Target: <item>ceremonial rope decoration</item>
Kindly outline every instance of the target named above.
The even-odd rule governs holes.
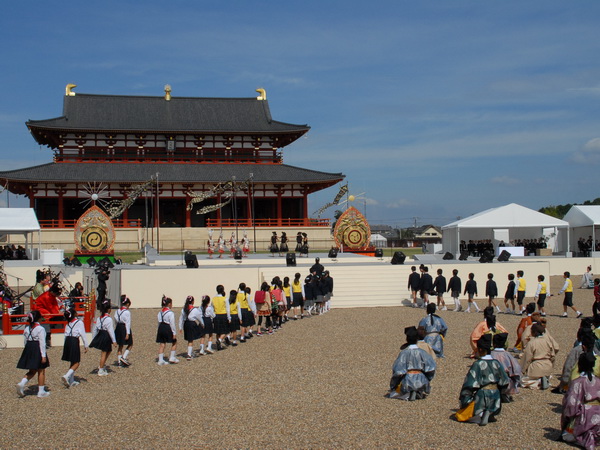
[[[221,195],[227,199],[226,201],[212,205],[205,206],[196,211],[196,214],[204,215],[222,208],[230,203],[236,191],[249,189],[250,184],[250,180],[238,182],[229,181],[224,183],[219,183],[217,184],[207,191],[198,193],[191,191],[187,191],[186,193],[191,199],[186,209],[190,211],[193,209],[193,205],[201,202],[207,199]]]
[[[133,186],[131,190],[128,191],[127,198],[120,200],[109,200],[104,207],[111,220],[118,217],[127,209],[132,206],[136,199],[142,194],[153,187],[155,182],[154,177],[151,177],[151,179],[143,183]]]
[[[322,213],[327,209],[332,206],[339,204],[339,203],[344,195],[348,192],[348,183],[344,184],[346,185],[341,186],[339,191],[338,193],[332,202],[326,204],[313,213],[313,217],[314,216],[316,215],[319,219],[320,218]]]

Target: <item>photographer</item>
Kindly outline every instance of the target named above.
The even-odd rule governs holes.
[[[107,266],[102,266],[95,270],[97,275],[98,280],[97,291],[96,305],[98,310],[100,309],[100,306],[106,297],[107,286],[106,282],[109,278],[110,271]]]

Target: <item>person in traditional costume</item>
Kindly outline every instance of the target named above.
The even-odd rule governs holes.
[[[208,232],[207,249],[209,257],[211,260],[214,253],[215,248],[215,244],[212,237],[213,235],[213,230],[209,228]]]
[[[225,241],[222,232],[221,232],[219,236],[217,244],[218,246],[219,258],[222,258],[222,256],[225,250]]]
[[[237,249],[237,240],[234,232],[232,232],[230,238],[229,242],[230,252],[230,257],[234,257],[235,252]]]
[[[281,235],[281,244],[279,250],[279,255],[282,256],[282,253],[287,253],[289,250],[288,243],[287,245],[288,239],[286,233],[287,232],[282,232]]]
[[[418,337],[417,346],[421,349],[425,351],[435,360],[437,357],[435,352],[432,348],[430,344],[427,343],[424,339],[426,335],[425,329],[421,327],[417,328],[418,333]],[[404,346],[400,348],[403,350]]]
[[[275,253],[279,253],[279,247],[277,243],[278,243],[279,239],[276,232],[274,230],[270,239],[270,247],[269,251],[272,253],[272,257],[274,257]]]
[[[515,344],[515,348],[518,352],[523,350],[522,340],[522,336],[525,329],[533,323],[532,314],[535,312],[536,304],[532,302],[525,307],[524,312],[526,316],[522,318],[518,326],[517,331],[517,339]]]
[[[520,365],[514,356],[505,350],[508,336],[508,333],[500,333],[493,335],[493,348],[491,355],[494,359],[500,362],[506,372],[509,379],[509,385],[501,393],[502,402],[512,402],[513,400],[512,396],[518,393],[521,380],[522,370]]]
[[[309,241],[307,233],[302,233],[302,244],[301,251],[300,253],[305,255],[308,259],[309,249]]]
[[[424,399],[430,392],[430,382],[434,378],[436,367],[436,362],[429,354],[417,346],[418,336],[418,330],[413,326],[405,329],[406,339],[407,346],[401,351],[394,363],[392,369],[393,373],[390,383],[390,390],[386,396],[389,398],[413,401],[417,399]]]
[[[448,328],[444,320],[439,316],[435,314],[436,310],[436,303],[427,303],[427,316],[425,317],[419,322],[418,327],[423,329],[425,332],[424,340],[431,346],[438,358],[444,358],[444,354],[443,349],[444,345],[444,341]]]
[[[295,252],[299,254],[300,256],[301,252],[303,239],[302,234],[301,232],[298,232],[296,238],[296,245]]]
[[[37,310],[33,310],[27,316],[27,320],[28,324],[25,328],[23,334],[25,345],[20,358],[17,364],[17,368],[27,370],[27,372],[22,380],[16,386],[16,390],[19,397],[24,397],[25,393],[24,389],[26,384],[30,380],[37,374],[38,378],[38,392],[37,396],[41,398],[50,396],[50,392],[45,390],[45,369],[50,366],[46,351],[46,332],[39,322],[43,315]]]
[[[547,389],[549,386],[549,381],[552,373],[556,355],[559,350],[557,342],[544,338],[544,327],[537,323],[532,326],[532,338],[528,344],[524,352],[522,369],[524,375],[522,381],[524,387],[532,389]]]
[[[574,373],[575,373],[579,356],[586,351],[590,351],[593,350],[596,340],[595,336],[590,328],[586,328],[580,327],[577,334],[577,340],[574,346],[570,351],[564,363],[560,379],[559,385],[552,390],[553,393],[564,394],[567,390]]]
[[[247,257],[250,250],[250,242],[246,231],[244,230],[243,234],[242,243],[242,247],[243,257]]]
[[[484,320],[476,325],[472,332],[470,336],[470,344],[472,351],[471,356],[472,358],[476,357],[477,353],[477,343],[481,336],[485,334],[490,333],[490,326],[493,322],[492,330],[491,334],[502,333],[508,333],[505,327],[502,326],[502,324],[498,323],[494,315],[494,307],[489,306],[484,309]],[[487,319],[493,317],[493,321]]]
[[[63,354],[61,360],[70,362],[70,367],[66,374],[61,377],[63,384],[68,388],[79,385],[79,382],[74,380],[74,372],[78,369],[81,360],[80,343],[80,336],[84,344],[84,352],[87,353],[88,347],[85,328],[83,322],[79,320],[77,312],[74,308],[71,308],[63,314],[67,322],[64,333],[65,339],[63,349]]]
[[[575,443],[587,449],[596,449],[596,443],[600,441],[600,379],[593,374],[596,358],[593,353],[587,352],[580,355],[578,361],[579,377],[572,381],[562,403],[563,409],[561,420],[562,439],[567,442]]]
[[[490,355],[492,344],[492,334],[484,334],[477,342],[478,354],[479,358],[472,365],[467,373],[459,396],[460,408],[456,414],[456,419],[460,422],[468,422],[477,423],[481,426],[487,425],[489,421],[495,421],[501,410],[501,393],[509,384],[509,379],[502,365]]]
[[[531,313],[531,324],[526,327],[522,332],[520,342],[521,346],[521,350],[524,350],[531,339],[532,338],[531,333],[531,328],[533,324],[537,323],[541,323],[542,318],[541,313],[537,312]]]

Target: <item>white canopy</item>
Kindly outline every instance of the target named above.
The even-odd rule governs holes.
[[[371,234],[370,240],[371,244],[372,244],[377,247],[383,247],[387,246],[387,238],[386,238],[380,234],[375,233],[377,234]]]
[[[564,220],[569,223],[571,230],[571,239],[570,241],[572,246],[571,251],[577,251],[577,241],[581,238],[587,239],[591,235],[594,243],[596,240],[596,227],[600,227],[600,205],[573,205],[564,217]]]
[[[568,247],[561,241],[559,242],[558,228],[568,229],[570,223],[511,202],[511,204],[486,210],[463,219],[458,220],[442,227],[443,239],[442,239],[444,251],[455,253],[459,251],[460,240],[484,240],[489,239],[493,241],[495,248],[502,239],[508,246],[510,240],[519,239],[538,239],[543,236],[547,241],[548,248],[552,248],[556,252]]]
[[[28,238],[29,233],[38,232],[38,245],[41,246],[41,228],[37,219],[34,209],[30,208],[0,208],[0,235],[13,234],[21,234],[25,236],[25,247],[29,258],[32,259],[32,254],[31,247],[32,243]]]

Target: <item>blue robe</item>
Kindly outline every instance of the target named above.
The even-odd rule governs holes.
[[[400,384],[399,396],[389,395],[393,398],[408,398],[411,392],[415,391],[421,398],[430,393],[430,382],[434,377],[436,368],[436,364],[433,358],[425,351],[419,348],[415,345],[411,345],[401,351],[393,365],[393,375],[390,383],[391,395],[398,391],[397,388]]]
[[[474,402],[473,416],[480,416],[484,411],[488,411],[493,415],[499,414],[501,410],[501,396],[500,392],[509,385],[509,380],[503,366],[496,360],[491,358],[491,356],[486,356],[474,362],[466,375],[461,391],[459,399],[461,408],[467,407],[469,403]]]
[[[448,328],[444,320],[439,316],[430,314],[419,321],[418,327],[424,329],[426,333],[424,340],[426,342],[430,345],[436,354],[436,356],[442,358],[444,357],[443,350],[443,346],[444,342],[443,339],[446,335]]]

